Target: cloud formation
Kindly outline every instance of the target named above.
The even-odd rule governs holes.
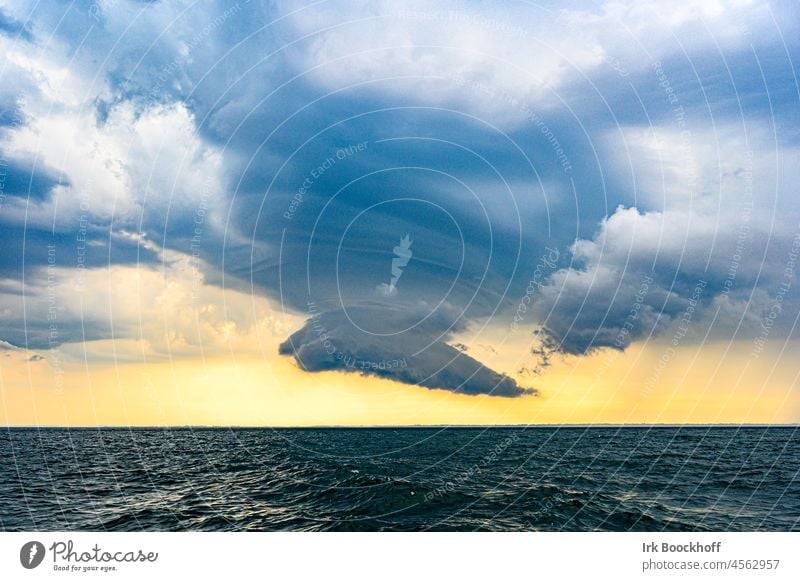
[[[433,389],[441,389],[469,395],[485,395],[511,397],[537,393],[534,389],[522,387],[512,378],[488,368],[459,349],[446,343],[447,338],[464,327],[464,322],[453,309],[443,305],[433,311],[424,303],[411,310],[388,311],[386,307],[357,307],[353,309],[321,312],[312,303],[310,317],[302,328],[292,334],[279,347],[279,354],[293,356],[300,367],[311,372],[332,370],[370,375]],[[355,321],[380,321],[381,329],[362,330]]]
[[[800,231],[800,209],[791,201],[795,178],[775,174],[776,167],[791,167],[800,162],[800,148],[793,146],[775,147],[767,128],[752,125],[747,133],[741,127],[722,125],[712,131],[696,131],[689,140],[670,128],[643,129],[625,128],[629,153],[625,162],[642,189],[639,203],[643,208],[618,206],[600,225],[590,239],[578,239],[570,246],[572,264],[553,273],[534,299],[533,314],[566,354],[583,354],[602,347],[624,349],[632,342],[660,335],[679,321],[690,319],[699,336],[729,338],[737,333],[757,333],[761,326],[774,323],[766,318],[777,299],[783,315],[779,324],[789,333],[800,306],[800,294],[794,284]]]
[[[157,352],[177,357],[202,347],[223,354],[233,342],[245,350],[250,328],[267,317],[231,308],[223,293],[235,288],[237,299],[270,300],[291,316],[308,317],[306,296],[313,295],[320,311],[280,349],[310,370],[351,369],[350,361],[370,361],[365,373],[432,388],[515,396],[525,389],[447,343],[467,323],[505,329],[532,279],[537,291],[520,327],[545,328],[544,356],[554,347],[577,356],[605,346],[619,350],[681,324],[690,308],[695,336],[737,339],[758,332],[779,308],[771,336],[790,337],[798,306],[796,281],[781,295],[800,217],[797,202],[797,6],[754,0],[564,3],[556,11],[544,6],[415,1],[398,8],[394,3],[198,2],[185,5],[121,1],[66,8],[54,3],[9,2],[0,12],[0,160],[4,166],[0,201],[0,340],[43,347],[137,338]],[[459,317],[437,318],[418,306],[446,303],[456,306]],[[562,259],[537,276],[537,263],[547,248],[557,248]],[[200,278],[206,299],[191,306],[189,273]],[[52,341],[47,317],[54,295],[58,304],[58,336]],[[333,358],[313,327],[322,325],[342,358]],[[152,302],[174,315],[165,325],[154,315]],[[408,235],[410,258],[394,248]],[[136,302],[126,276],[141,281]],[[92,296],[74,291],[80,279]]]

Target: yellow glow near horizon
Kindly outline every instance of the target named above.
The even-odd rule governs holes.
[[[491,368],[514,376],[522,385],[538,388],[540,395],[515,398],[462,395],[342,372],[305,373],[290,358],[277,355],[278,343],[302,323],[302,317],[280,312],[263,297],[205,284],[200,273],[184,256],[170,255],[165,272],[145,267],[124,267],[86,272],[86,289],[99,289],[114,280],[114,291],[106,296],[91,290],[82,303],[113,312],[114,321],[134,325],[140,338],[67,344],[43,355],[8,347],[0,353],[0,424],[89,426],[102,425],[230,425],[255,426],[652,423],[800,423],[800,393],[797,368],[789,354],[799,350],[796,343],[783,347],[777,339],[755,358],[751,342],[683,345],[671,352],[666,340],[633,345],[624,352],[601,350],[588,356],[556,358],[545,372],[535,377],[515,375],[529,350],[529,334],[489,325],[476,334],[453,339],[471,345],[469,353]],[[73,290],[72,273],[65,273],[59,284]],[[668,354],[668,365],[658,363]]]
[[[336,372],[310,374],[298,369],[289,358],[220,358],[85,366],[70,364],[58,376],[48,362],[6,357],[0,366],[0,422],[7,425],[128,426],[160,425],[275,426],[348,425],[661,423],[794,423],[800,420],[800,394],[796,387],[796,369],[788,364],[774,367],[774,357],[749,358],[744,355],[751,345],[733,345],[725,355],[726,344],[678,348],[667,367],[656,373],[663,346],[652,342],[645,347],[636,344],[622,354],[605,350],[587,357],[571,357],[558,361],[534,382],[541,392],[538,397],[507,398],[459,395],[440,390],[430,390],[374,378]]]

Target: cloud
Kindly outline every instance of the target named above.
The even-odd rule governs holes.
[[[267,300],[235,288],[227,288],[206,282],[213,268],[198,258],[163,248],[143,238],[138,242],[159,257],[160,264],[114,265],[98,268],[77,269],[51,265],[37,269],[30,274],[24,285],[12,279],[0,279],[0,350],[15,349],[14,344],[39,349],[59,349],[81,359],[125,361],[140,361],[144,358],[177,358],[235,352],[239,354],[260,354],[273,351],[281,338],[300,319],[274,311]]]
[[[620,0],[559,7],[413,2],[402,5],[350,1],[302,7],[295,3],[197,3],[190,6],[123,2],[68,11],[55,4],[12,5],[2,13],[0,47],[5,56],[0,87],[0,149],[9,169],[0,214],[5,252],[0,259],[0,311],[6,339],[49,345],[47,318],[51,292],[57,296],[59,346],[65,342],[139,340],[158,356],[257,348],[251,330],[274,314],[247,315],[247,292],[232,300],[222,283],[280,299],[284,308],[303,313],[305,295],[312,290],[344,357],[405,358],[406,368],[363,371],[434,388],[517,393],[523,388],[448,345],[450,322],[422,325],[390,337],[379,334],[416,319],[373,304],[380,299],[398,309],[447,301],[467,311],[460,320],[485,320],[512,303],[545,245],[571,250],[572,264],[562,261],[537,295],[533,312],[566,352],[583,353],[598,347],[620,348],[676,325],[691,304],[697,281],[706,280],[695,319],[718,310],[736,327],[737,316],[756,326],[772,304],[795,230],[797,149],[785,144],[793,117],[765,131],[752,126],[774,111],[796,110],[791,80],[796,9],[760,1],[722,0],[707,3]],[[683,133],[670,125],[674,112],[651,65],[661,59],[691,127],[691,149],[686,152]],[[338,368],[305,325],[297,338],[311,368]],[[406,233],[414,238],[414,257],[393,281],[393,248]],[[745,218],[748,163],[752,165],[757,207]],[[190,275],[202,277],[203,300],[192,304]],[[336,315],[344,305],[366,333]],[[730,115],[747,118],[747,139]],[[92,297],[74,290],[81,276]]]
[[[138,6],[142,20],[136,20],[137,37],[121,39],[109,20],[95,21],[90,11],[76,15],[66,28],[86,25],[94,30],[80,50],[69,46],[74,39],[59,36],[65,29],[58,26],[51,42],[35,51],[0,35],[0,47],[5,55],[0,100],[9,120],[0,119],[0,154],[7,170],[0,222],[11,228],[23,228],[34,237],[37,231],[70,238],[87,235],[96,243],[109,242],[111,229],[138,230],[161,239],[164,246],[189,251],[190,240],[197,235],[203,239],[199,249],[205,257],[212,255],[225,236],[233,249],[242,241],[236,223],[226,223],[229,197],[224,149],[203,136],[195,108],[174,86],[184,67],[197,67],[201,49],[217,45],[208,41],[192,55],[168,42],[171,52],[161,44],[136,51],[141,39],[161,33],[175,41],[158,22],[159,7]],[[54,15],[43,8],[29,17],[38,29],[46,30]],[[124,31],[128,6],[116,5],[109,12]],[[120,86],[118,75],[125,77],[129,66],[137,71],[136,79],[145,85]],[[75,245],[52,240],[62,255],[73,250]],[[106,70],[97,69],[98,61],[105,63]],[[152,94],[153,84],[164,91]],[[116,260],[115,252],[108,252],[111,261]]]
[[[710,3],[619,0],[588,8],[568,2],[557,10],[531,5],[519,11],[502,6],[419,0],[398,7],[396,3],[349,1],[298,9],[296,2],[284,2],[286,36],[303,40],[285,48],[293,65],[320,86],[332,91],[358,85],[358,91],[383,96],[412,97],[430,106],[453,107],[510,128],[524,122],[523,105],[546,109],[558,105],[558,95],[565,87],[613,66],[635,72],[668,55],[705,50],[733,50],[764,39],[761,31],[772,23],[769,5],[765,1],[719,0]]]
[[[25,24],[14,19],[6,14],[4,10],[0,9],[0,32],[1,32],[9,36],[16,36],[23,40],[30,41],[33,39],[31,32]]]
[[[46,191],[32,191],[31,195],[7,200],[2,220],[45,228],[54,224],[58,232],[74,228],[83,214],[95,222],[107,224],[113,219],[122,227],[138,225],[143,217],[153,232],[175,227],[176,222],[189,221],[202,203],[208,208],[218,201],[222,190],[220,178],[221,154],[197,137],[193,116],[182,103],[169,106],[155,105],[143,110],[128,102],[114,107],[103,122],[98,121],[93,110],[62,110],[63,103],[58,103],[57,112],[36,114],[29,123],[8,133],[2,147],[9,158],[23,160],[34,159],[64,177],[56,185],[48,184]],[[209,211],[208,224],[214,224]],[[164,218],[172,212],[170,223]]]
[[[7,358],[13,358],[22,361],[33,362],[33,363],[45,360],[46,358],[40,354],[17,346],[7,341],[0,340],[0,354]]]
[[[456,347],[446,343],[447,338],[464,327],[464,322],[457,312],[445,304],[434,310],[422,304],[415,309],[393,312],[384,307],[357,307],[353,309],[321,312],[312,304],[310,317],[302,327],[279,346],[279,354],[293,356],[300,367],[310,372],[335,370],[374,376],[433,389],[441,389],[469,395],[486,395],[512,397],[537,393],[534,389],[521,387],[514,379],[491,370]],[[380,323],[380,328],[373,327],[367,332],[356,321],[362,322],[367,320]]]
[[[534,316],[566,354],[584,354],[598,348],[625,349],[632,341],[649,339],[681,324],[700,341],[711,323],[710,336],[729,338],[737,333],[757,330],[767,316],[777,302],[784,313],[800,310],[795,268],[800,237],[800,214],[794,201],[798,178],[785,171],[800,162],[800,149],[790,145],[776,146],[766,128],[749,127],[747,133],[740,127],[722,124],[714,131],[694,131],[689,143],[673,130],[661,127],[647,131],[631,128],[621,129],[627,140],[625,168],[640,187],[639,207],[619,206],[604,220],[590,239],[577,239],[571,246],[572,264],[553,273],[537,293],[533,306]],[[793,323],[793,316],[783,316],[780,325],[788,332]]]
[[[7,341],[1,340],[0,341],[0,351],[17,351],[21,349],[12,344]]]

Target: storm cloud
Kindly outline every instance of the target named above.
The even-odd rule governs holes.
[[[795,283],[800,237],[800,213],[792,199],[795,179],[775,173],[777,167],[790,167],[800,161],[800,148],[794,145],[776,149],[767,128],[752,122],[747,134],[742,127],[723,125],[712,131],[697,132],[682,146],[675,130],[648,131],[626,128],[629,156],[624,163],[642,189],[638,207],[618,206],[599,226],[590,239],[577,239],[570,247],[571,264],[554,272],[539,288],[532,307],[536,319],[564,353],[582,355],[599,348],[624,349],[633,341],[650,339],[673,331],[676,335],[728,339],[738,333],[759,334],[764,326],[783,328],[782,334],[790,333],[800,305],[800,295]],[[711,148],[715,139],[725,141]]]
[[[294,333],[280,345],[279,352],[283,355],[292,355],[299,366],[310,372],[334,370],[375,376],[433,389],[441,389],[469,395],[485,395],[513,397],[537,393],[534,389],[520,386],[514,379],[494,371],[446,342],[453,333],[463,328],[463,322],[444,306],[431,311],[423,304],[414,309],[399,311],[389,310],[386,306],[358,307],[353,309],[319,312],[312,303],[310,317],[302,328]],[[380,329],[373,327],[368,331],[360,327],[358,320],[380,321]]]
[[[178,353],[165,338],[176,337],[189,354],[201,338],[185,321],[204,320],[216,350],[239,330],[257,328],[260,318],[216,305],[220,290],[242,290],[294,320],[279,332],[282,352],[308,371],[337,370],[463,393],[519,396],[531,390],[466,354],[455,335],[468,328],[507,329],[519,312],[518,335],[543,329],[545,349],[579,356],[600,348],[623,349],[689,322],[694,338],[751,339],[768,320],[773,337],[790,338],[800,304],[794,272],[786,280],[800,221],[797,200],[797,8],[791,3],[721,1],[709,7],[696,2],[565,2],[557,12],[544,7],[416,1],[406,9],[376,1],[365,18],[362,3],[244,2],[143,3],[124,1],[67,10],[58,4],[17,1],[0,10],[0,47],[4,52],[0,106],[0,340],[40,350],[107,339],[137,338],[172,358]],[[146,325],[153,311],[133,302],[120,274],[138,270],[150,284],[136,292],[186,319],[173,326]],[[557,248],[559,259],[538,273],[539,257]],[[211,297],[193,311],[198,287]],[[310,320],[286,340],[298,317]]]

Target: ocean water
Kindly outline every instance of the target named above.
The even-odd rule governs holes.
[[[187,530],[400,531],[453,530],[464,531],[595,530],[677,531],[800,530],[800,431],[795,428],[588,428],[166,429],[13,429],[0,431],[0,530],[182,531]]]

